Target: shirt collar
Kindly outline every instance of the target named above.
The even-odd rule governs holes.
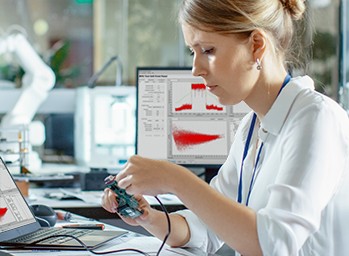
[[[261,130],[265,133],[270,133],[276,136],[280,133],[282,127],[286,120],[288,112],[290,111],[291,107],[297,96],[301,91],[305,89],[309,89],[314,90],[314,83],[312,79],[308,76],[302,76],[296,77],[291,79],[290,81],[281,92],[273,104],[271,108],[267,113],[263,119],[261,123]]]

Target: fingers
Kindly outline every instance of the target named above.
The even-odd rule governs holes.
[[[137,166],[141,157],[136,155],[134,155],[129,158],[122,171],[121,171],[116,175],[115,179],[118,183],[125,178],[133,173],[134,169],[137,169]],[[121,188],[125,188],[127,187],[123,187]]]
[[[146,199],[141,195],[140,194],[136,194],[135,196],[134,194],[135,199],[138,201],[139,205],[140,208],[142,209],[148,207],[150,207],[150,205]]]
[[[134,194],[135,191],[133,191],[132,186],[132,181],[135,182],[135,178],[133,174],[138,171],[138,166],[140,158],[139,156],[135,155],[129,158],[127,163],[125,164],[125,168],[116,175],[115,179],[118,183],[118,186],[123,189],[125,189],[128,194]]]
[[[118,186],[123,189],[125,189],[127,193],[129,193],[128,188],[131,187],[132,183],[133,175],[131,174],[132,175],[128,175],[118,181]]]
[[[112,213],[116,213],[116,212],[118,205],[115,194],[111,189],[107,188],[106,188],[102,196],[102,207],[106,210]]]
[[[118,173],[115,177],[115,179],[118,183],[118,184],[120,187],[119,182],[119,181],[123,179],[128,176],[128,165],[126,165],[124,169]]]
[[[134,155],[130,157],[126,165],[125,169],[119,172],[115,178],[120,188],[125,189],[128,194],[140,194],[155,195],[160,193],[159,189],[156,187],[157,185],[162,186],[161,181],[157,178],[159,178],[159,172],[156,170],[161,170],[160,162],[153,160]]]

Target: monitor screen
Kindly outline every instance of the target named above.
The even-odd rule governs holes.
[[[243,103],[233,106],[225,106],[220,104],[216,96],[207,91],[203,79],[192,75],[191,68],[169,68],[137,67],[137,117],[136,140],[136,151],[138,155],[154,159],[168,160],[180,165],[213,167],[220,166],[226,159],[237,128],[241,119],[250,109]]]

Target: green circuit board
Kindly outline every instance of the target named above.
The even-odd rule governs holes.
[[[116,193],[117,197],[118,206],[117,211],[121,216],[132,218],[136,218],[143,214],[143,211],[139,209],[139,205],[137,200],[133,196],[128,194],[125,189],[121,189],[118,185],[116,180],[115,180],[113,176],[108,176],[105,180],[105,185]]]

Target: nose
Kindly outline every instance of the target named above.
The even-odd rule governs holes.
[[[201,76],[201,77],[205,75],[206,75],[207,71],[206,70],[200,61],[197,57],[198,56],[194,56],[193,61],[192,70],[192,74],[195,76]]]

